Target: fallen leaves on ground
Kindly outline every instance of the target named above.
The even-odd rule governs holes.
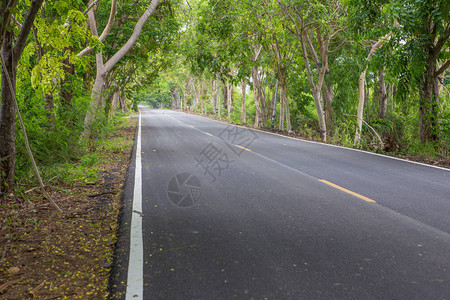
[[[39,189],[34,189],[22,198],[12,195],[2,199],[0,204],[0,299],[25,299],[29,298],[48,299],[105,299],[108,294],[108,286],[116,238],[122,191],[130,156],[136,123],[135,119],[128,119],[125,126],[119,128],[110,139],[124,144],[117,147],[100,150],[101,156],[98,166],[101,180],[94,185],[78,182],[68,185],[60,183],[47,187],[48,193],[63,210],[64,214],[59,214],[42,196]]]

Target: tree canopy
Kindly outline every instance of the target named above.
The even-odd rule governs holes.
[[[160,1],[74,0],[68,1],[17,0],[0,2],[0,37],[2,66],[0,116],[0,192],[14,189],[15,178],[23,176],[30,165],[23,150],[24,140],[15,117],[14,100],[24,116],[25,125],[39,164],[71,161],[106,129],[113,116],[136,108],[139,101],[157,108],[174,108],[227,119],[232,122],[296,133],[310,138],[378,151],[395,151],[406,154],[448,156],[450,144],[449,80],[450,52],[450,4],[444,0],[262,0],[251,1],[211,0],[166,0]],[[7,86],[7,76],[11,77],[14,93]]]

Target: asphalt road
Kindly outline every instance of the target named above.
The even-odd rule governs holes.
[[[131,164],[125,196],[125,203],[112,286],[113,297],[135,299],[415,299],[450,299],[450,171],[358,151],[288,138],[273,134],[229,125],[197,116],[177,112],[142,108],[141,149],[142,184],[142,212],[135,209],[135,165]],[[131,222],[142,222],[142,236],[134,240],[142,241],[142,253],[134,250],[134,242],[129,243]]]

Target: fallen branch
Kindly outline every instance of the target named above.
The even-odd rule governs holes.
[[[24,192],[24,194],[27,194],[37,189],[42,188],[39,186],[35,187],[34,187]]]
[[[42,288],[45,284],[45,280],[43,281],[37,286],[28,292],[30,293],[30,294],[34,296],[38,290]]]
[[[447,160],[449,160],[449,157],[447,157],[438,153],[435,152],[435,155],[442,159]]]
[[[14,154],[10,154],[4,157],[0,157],[0,162],[5,160],[9,158],[9,157],[13,155]],[[17,152],[15,152],[14,155],[16,155],[21,152],[19,151]]]
[[[14,284],[22,280],[24,278],[20,278],[18,279],[12,280],[1,285],[0,286],[0,292],[1,292],[9,286]]]
[[[107,191],[109,192],[104,192],[95,194],[87,195],[89,197],[93,197],[91,198],[95,197],[108,194],[114,194],[118,192],[116,191]]]
[[[1,64],[7,79],[7,81],[14,103],[15,108],[19,122],[20,122],[24,139],[26,148],[33,166],[33,169],[38,180],[41,188],[44,194],[44,197],[48,199],[55,208],[61,213],[63,212],[55,202],[49,196],[46,191],[43,183],[38,169],[32,152],[29,143],[27,135],[25,126],[22,118],[20,112],[14,88],[13,87],[9,73],[4,61],[3,53],[0,53],[1,59]]]
[[[39,188],[42,188],[39,186],[35,187],[34,187],[24,192],[24,194],[27,194]],[[47,181],[47,184],[56,178],[60,176],[60,174],[58,174]],[[44,186],[46,186],[45,184]]]
[[[374,128],[367,123],[364,119],[360,118],[355,115],[343,114],[344,116],[357,117],[355,118],[359,119],[371,129],[374,133],[378,139],[380,143],[382,149],[383,148],[384,150],[384,144],[378,133],[376,132]]]

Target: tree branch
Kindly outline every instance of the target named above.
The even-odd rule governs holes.
[[[312,56],[313,60],[317,67],[318,69],[319,67],[319,61],[316,50],[314,48],[307,32],[305,32],[304,31],[303,36],[305,36],[308,46],[309,49]]]
[[[329,40],[333,39],[337,34],[345,30],[346,28],[347,30],[347,26],[344,27],[339,29],[334,32],[330,35]]]
[[[99,38],[99,39],[103,43],[106,38],[113,26],[113,25],[117,11],[117,0],[113,0],[111,4],[111,9],[109,18],[107,24]],[[94,48],[87,47],[81,51],[76,55],[80,57],[92,53],[93,49]],[[96,1],[92,2],[95,3]]]
[[[12,15],[11,16],[14,22],[18,27],[20,29],[24,26],[19,22],[18,21],[15,17],[16,16]]]
[[[134,28],[133,33],[129,39],[121,49],[116,52],[116,54],[107,61],[105,65],[106,72],[108,72],[128,53],[137,40],[139,36],[144,25],[148,19],[153,13],[159,3],[159,0],[152,0],[149,6],[143,14],[139,19]]]
[[[437,71],[435,75],[435,77],[436,77],[444,73],[446,69],[450,66],[450,60],[447,60]]]
[[[308,73],[308,77],[310,82],[311,89],[313,89],[315,87],[313,79],[313,76],[309,61],[307,55],[308,53],[306,47],[305,42],[302,35],[300,40],[302,47],[302,52],[305,65],[306,68]]]
[[[16,0],[10,0],[6,6],[4,7],[4,11],[0,11],[2,15],[2,23],[0,26],[0,49],[2,48],[4,37],[11,18],[12,16],[12,11],[13,9],[16,5]]]
[[[99,1],[100,0],[96,0],[92,2],[91,2],[88,7],[88,8],[82,13],[86,15]]]
[[[350,41],[345,41],[343,42],[337,46],[336,47],[334,50],[328,50],[328,53],[331,54],[336,52],[346,44],[350,43],[348,42]]]
[[[356,118],[361,120],[363,122],[374,132],[380,143],[382,149],[383,147],[384,149],[384,144],[381,138],[374,128],[367,123],[364,119],[360,118],[355,115],[343,114],[345,116],[356,117]]]
[[[446,28],[443,35],[437,42],[433,52],[432,58],[435,59],[441,51],[447,40],[449,39],[450,35],[450,23],[449,23]]]
[[[26,41],[28,37],[29,33],[34,22],[36,16],[44,0],[33,0],[29,9],[25,20],[21,29],[16,43],[13,50],[15,63],[17,63],[26,45]]]
[[[4,61],[5,61],[2,53],[0,53],[1,63],[4,73],[6,76],[8,86],[14,103],[14,107],[19,121],[21,125],[22,131],[23,136],[26,148],[30,159],[32,163],[33,169],[38,180],[41,188],[44,195],[57,210],[61,213],[63,212],[55,202],[52,198],[50,198],[46,191],[42,180],[37,166],[31,149],[29,143],[25,126],[22,118],[20,112],[16,96],[7,67],[5,65]],[[30,14],[27,15],[27,21]],[[30,7],[30,13],[32,11]],[[33,5],[35,1],[31,4]]]
[[[257,50],[255,54],[253,59],[252,59],[254,63],[258,60],[260,54],[263,47],[261,44],[258,50]]]

